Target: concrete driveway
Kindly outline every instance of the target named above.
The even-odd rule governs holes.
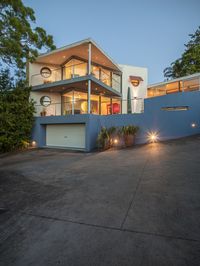
[[[0,211],[0,265],[26,265],[48,266],[61,265],[110,265],[150,265],[154,266],[171,265],[199,265],[200,261],[200,136],[190,138],[141,146],[132,149],[107,151],[102,153],[92,153],[88,154],[54,150],[32,150],[0,158],[0,206],[8,211]]]

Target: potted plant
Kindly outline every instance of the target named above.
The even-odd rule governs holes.
[[[43,108],[43,109],[40,113],[41,116],[46,116],[46,112],[47,113],[45,108]]]
[[[135,141],[135,136],[139,129],[137,126],[131,125],[127,125],[129,126],[124,126],[122,127],[120,132],[123,138],[125,146],[128,147],[134,146],[133,145]]]
[[[105,127],[102,127],[100,132],[99,132],[97,140],[98,148],[101,150],[105,150],[110,148],[110,139],[108,131]]]

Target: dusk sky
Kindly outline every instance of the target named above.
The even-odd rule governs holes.
[[[175,59],[179,58],[184,50],[184,45],[189,39],[188,34],[193,33],[200,24],[200,0],[136,0],[103,0],[99,1],[91,0],[77,0],[73,1],[67,0],[48,1],[34,0],[23,0],[24,4],[33,8],[35,12],[37,21],[37,25],[43,27],[48,33],[53,35],[56,46],[60,47],[90,37],[96,41],[106,53],[112,57],[116,63],[147,67],[149,72],[149,84],[164,80],[163,72],[164,68],[170,65]]]

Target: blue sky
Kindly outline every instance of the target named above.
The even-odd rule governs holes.
[[[48,33],[53,35],[57,48],[91,36],[101,47],[106,52],[118,63],[147,67],[149,72],[149,83],[155,83],[163,80],[163,70],[172,62],[179,57],[184,50],[184,45],[189,39],[188,34],[193,33],[200,24],[200,0],[108,0],[59,0],[55,1],[47,0],[23,0],[24,4],[33,8],[35,12],[37,21],[37,25],[43,27]]]

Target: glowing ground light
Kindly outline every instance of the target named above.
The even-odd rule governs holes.
[[[193,128],[197,127],[197,124],[195,123],[191,123],[191,127]]]
[[[118,139],[114,139],[114,144],[117,144],[118,143]]]
[[[36,141],[32,141],[31,143],[32,147],[36,147],[36,143],[37,145]]]
[[[158,137],[159,139],[158,134],[157,132],[149,132],[147,137],[149,142],[154,142],[158,141]]]

